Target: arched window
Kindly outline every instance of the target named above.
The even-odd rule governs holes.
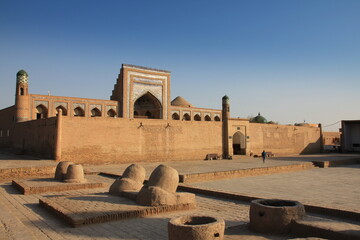
[[[188,121],[192,120],[191,119],[190,115],[187,113],[186,112],[183,116],[183,120]]]
[[[172,115],[172,119],[175,120],[180,120],[180,117],[178,113],[173,113]]]
[[[162,112],[161,114],[162,107],[160,101],[153,95],[149,92],[148,92],[142,96],[135,101],[134,106],[134,115],[140,118],[144,118],[161,119],[162,117]],[[136,115],[135,112],[139,113]]]
[[[38,105],[36,108],[36,119],[48,118],[47,117],[48,111],[46,107],[45,106],[41,104],[42,105]]]
[[[215,116],[214,120],[216,121],[220,121],[220,117],[219,116]]]
[[[24,88],[20,88],[20,95],[24,95]]]
[[[80,107],[76,107],[74,110],[74,116],[79,117],[84,117],[85,115],[85,114],[84,110]]]
[[[101,111],[97,108],[93,108],[91,111],[91,117],[101,117]]]
[[[199,114],[197,114],[194,116],[194,120],[197,121],[201,121],[201,118]]]
[[[211,121],[211,119],[209,115],[206,115],[205,117],[205,121]]]
[[[107,115],[109,117],[116,117],[116,113],[113,109],[109,109],[111,110],[108,110]]]
[[[67,112],[66,108],[60,105],[61,106],[56,107],[56,112],[60,111],[58,110],[61,109],[62,111],[62,116],[67,116]]]

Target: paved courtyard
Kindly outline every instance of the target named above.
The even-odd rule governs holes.
[[[219,171],[225,171],[243,169],[267,167],[290,165],[314,161],[332,161],[337,160],[360,159],[360,154],[323,154],[319,155],[296,155],[292,156],[268,158],[264,165],[261,158],[255,158],[247,156],[234,156],[234,160],[205,160],[173,161],[169,160],[168,162],[139,162],[145,168],[148,176],[152,171],[152,170],[160,164],[165,164],[174,168],[181,174],[201,173]],[[16,155],[0,151],[0,169],[16,168],[23,167],[57,166],[57,162],[50,160],[39,159],[35,157]],[[84,169],[93,172],[109,172],[118,174],[122,174],[126,167],[132,163],[114,164],[116,163],[104,163],[106,164],[94,165],[84,164]]]
[[[179,212],[163,213],[149,217],[123,220],[84,226],[77,228],[72,228],[60,218],[38,204],[40,197],[83,195],[91,193],[105,193],[108,189],[104,188],[51,193],[47,193],[40,195],[23,195],[11,186],[9,180],[3,180],[0,184],[0,239],[167,239],[167,223],[172,217],[191,214],[213,215],[222,217],[226,220],[227,232],[226,239],[264,240],[268,239],[279,240],[296,238],[293,236],[276,236],[255,234],[248,230],[244,224],[248,222],[249,203],[197,194],[197,209]],[[246,195],[268,198],[280,198],[293,199],[305,203],[316,205],[322,205],[357,212],[360,198],[359,177],[360,165],[347,165],[342,167],[330,168],[314,168],[302,171],[211,181],[190,184],[190,185],[210,189],[234,192]],[[177,169],[179,174],[221,171],[240,169],[287,165],[318,160],[336,160],[356,158],[360,158],[360,155],[338,155],[296,156],[269,159],[264,165],[260,159],[244,157],[232,160],[168,162],[167,164]],[[8,154],[0,154],[0,169],[20,167],[30,167],[55,166],[56,162],[48,160],[25,159],[19,156]],[[105,164],[96,166],[92,165],[85,165],[85,169],[90,171],[122,173],[129,164]],[[145,163],[148,174],[160,163]],[[114,179],[99,176],[94,176],[99,180],[110,184]],[[360,233],[359,222],[350,226]]]
[[[191,183],[188,185],[199,187],[243,194],[260,198],[276,198],[294,200],[300,201],[304,204],[308,204],[346,210],[360,213],[360,164],[329,168],[315,168],[304,171],[247,177],[243,178],[228,179],[196,183]]]

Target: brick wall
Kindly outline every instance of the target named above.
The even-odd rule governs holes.
[[[316,127],[296,126],[277,125],[271,124],[267,124],[249,123],[249,136],[250,148],[253,152],[255,154],[261,153],[263,149],[264,150],[269,152],[270,151],[277,155],[305,154],[314,153],[319,153],[321,148],[320,128]]]
[[[112,162],[158,161],[179,160],[204,159],[207,153],[217,153],[221,156],[222,150],[222,122],[213,122],[180,121],[172,120],[167,121],[152,119],[118,119],[62,117],[62,130],[61,159],[79,162],[97,163]]]
[[[41,119],[23,122],[17,123],[15,125],[13,141],[12,147],[17,153],[33,155],[48,158],[54,158],[55,143],[56,133],[56,116],[51,118]]]
[[[323,132],[324,145],[332,145],[330,146],[340,145],[340,143],[341,133],[339,132]]]
[[[10,147],[11,145],[12,139],[14,132],[14,122],[15,110],[15,106],[13,106],[0,110],[0,147]]]

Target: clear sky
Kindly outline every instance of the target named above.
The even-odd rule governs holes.
[[[268,119],[283,124],[292,124],[301,122],[320,123],[326,126],[342,120],[360,119],[360,0],[278,0],[231,0],[183,0],[179,1],[135,0],[64,0],[60,1],[50,0],[0,0],[0,109],[14,104],[15,80],[17,71],[24,68],[29,74],[30,94],[47,94],[49,90],[53,95],[105,99],[109,99],[122,63],[132,64],[168,70],[172,71],[171,88],[171,99],[179,95],[198,107],[221,109],[221,97],[226,94],[230,97],[232,117],[244,117],[255,116],[259,112]],[[327,131],[337,131],[340,125],[336,124],[323,129]]]

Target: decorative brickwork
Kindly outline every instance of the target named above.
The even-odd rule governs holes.
[[[41,105],[42,105],[48,108],[49,104],[49,102],[47,101],[35,101],[35,107]]]
[[[66,191],[83,189],[102,188],[106,186],[106,184],[102,183],[95,182],[81,183],[65,183],[61,182],[51,179],[38,179],[34,182],[30,180],[13,180],[12,183],[13,187],[14,187],[20,191],[23,195],[39,194],[51,192],[59,192]]]
[[[74,195],[66,197],[52,197],[39,199],[40,205],[58,214],[64,219],[73,227],[84,225],[99,223],[123,219],[144,217],[171,211],[189,210],[195,208],[195,204],[181,204],[169,206],[160,206],[154,207],[135,205],[133,201],[122,197],[96,193],[98,194],[80,195]]]
[[[127,94],[126,100],[127,104],[127,117],[130,118],[131,116],[131,106],[137,98],[149,91],[151,93],[157,98],[162,105],[162,108],[164,119],[167,119],[168,113],[168,102],[162,99],[168,99],[168,89],[169,87],[167,83],[168,77],[162,75],[138,72],[129,70],[127,73],[127,90],[126,94]],[[160,84],[160,81],[162,85],[152,85],[155,84]],[[142,84],[138,81],[142,81]],[[135,84],[141,84],[140,86]],[[146,79],[143,81],[141,79]],[[133,81],[136,79],[136,82]]]
[[[66,102],[54,102],[54,107],[55,109],[60,106],[64,107],[67,111],[68,107],[68,103]]]
[[[162,92],[163,90],[161,85],[153,85],[144,83],[140,83],[136,82],[133,85],[133,92],[132,101],[134,102],[140,97],[146,93],[149,92],[158,99],[161,104],[163,104]]]
[[[85,110],[85,104],[81,103],[73,103],[73,109],[74,109],[78,107],[83,108],[81,109]]]
[[[28,81],[28,75],[24,70],[20,70],[17,75],[17,82],[18,84],[22,83],[26,83],[27,85]]]
[[[106,111],[109,111],[111,109],[115,111],[116,113],[117,109],[117,106],[106,106]]]

